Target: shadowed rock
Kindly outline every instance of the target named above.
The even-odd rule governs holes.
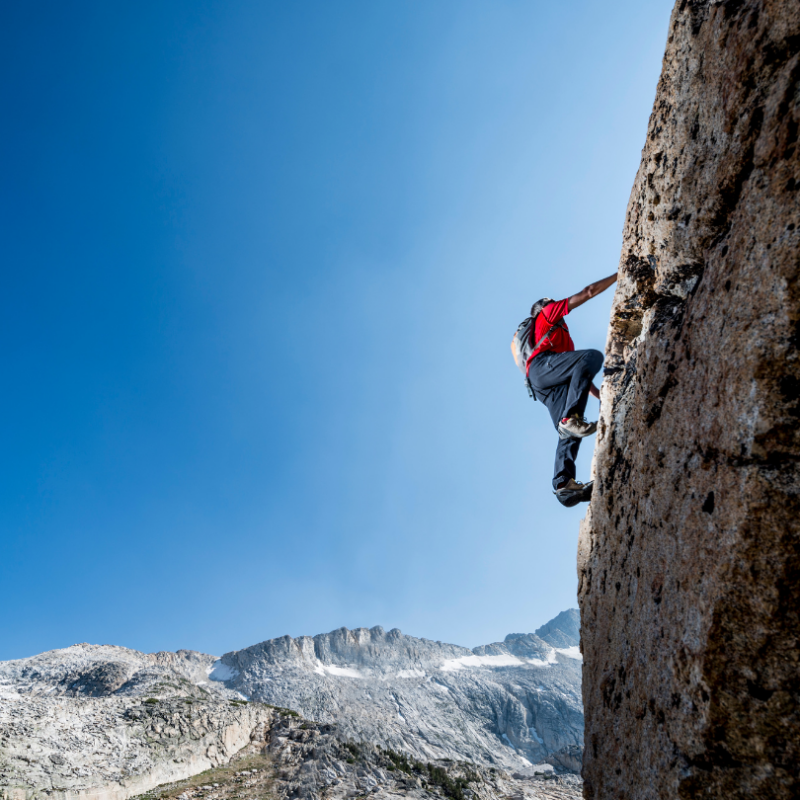
[[[619,282],[613,303],[594,467],[595,489],[579,543],[579,581],[587,742],[584,761],[587,799],[606,800],[673,798],[794,798],[800,795],[800,709],[798,655],[800,592],[800,280],[800,163],[797,140],[800,123],[800,3],[783,0],[742,0],[681,2],[673,10],[663,68],[625,223]]]

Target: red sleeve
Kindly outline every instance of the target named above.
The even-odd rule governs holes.
[[[553,302],[545,306],[542,310],[542,314],[547,322],[552,325],[557,323],[560,319],[569,313],[568,299],[564,299],[564,300]]]

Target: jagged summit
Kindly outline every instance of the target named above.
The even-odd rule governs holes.
[[[509,633],[503,641],[476,647],[471,650],[465,647],[406,635],[396,628],[387,632],[380,626],[349,629],[344,627],[322,634],[296,637],[286,636],[264,641],[246,648],[225,654],[219,661],[240,673],[253,659],[276,664],[292,663],[305,666],[313,672],[331,666],[360,667],[372,672],[389,674],[399,666],[412,669],[424,664],[432,664],[442,659],[456,659],[477,656],[510,654],[525,657],[548,657],[555,650],[577,647],[580,641],[580,623],[578,609],[571,609],[561,613],[534,633]]]
[[[256,661],[274,664],[293,664],[306,667],[312,671],[331,665],[345,665],[376,671],[390,671],[399,665],[410,668],[429,659],[457,657],[463,655],[469,655],[471,651],[465,648],[405,635],[397,628],[387,632],[380,626],[351,629],[343,627],[327,633],[294,638],[285,636],[265,641],[241,650],[228,653],[222,657],[222,662],[240,671],[246,670],[246,665]]]
[[[567,637],[575,640],[573,644],[577,644],[580,639],[580,612],[576,609],[570,609],[560,613],[553,619],[543,625],[535,631],[535,634],[545,640],[550,636],[557,636],[559,633]]]

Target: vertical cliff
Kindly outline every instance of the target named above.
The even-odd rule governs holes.
[[[798,128],[800,121],[800,3],[796,0],[679,0],[672,14],[661,78],[625,223],[619,282],[613,305],[595,463],[596,489],[579,537],[579,566],[586,742],[584,769],[587,799],[800,797],[800,359],[800,231]]]

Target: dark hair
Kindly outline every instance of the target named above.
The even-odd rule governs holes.
[[[544,307],[553,302],[553,300],[545,297],[546,298],[542,298],[534,303],[531,308],[531,317],[535,319],[538,315],[542,311]]]

